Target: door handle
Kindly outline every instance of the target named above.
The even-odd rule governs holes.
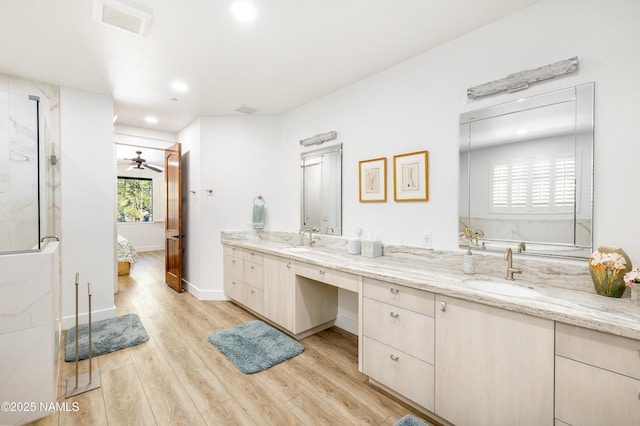
[[[177,235],[172,238],[178,239],[185,238],[185,235]]]

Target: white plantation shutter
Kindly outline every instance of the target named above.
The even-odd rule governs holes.
[[[508,166],[507,162],[497,162],[492,166],[491,171],[492,197],[491,205],[495,208],[506,208],[507,206],[508,195],[507,191],[508,187]]]
[[[519,160],[511,163],[511,169],[510,178],[511,188],[511,207],[527,207],[528,191],[528,173],[529,165],[526,160]]]
[[[531,202],[533,206],[548,206],[550,199],[551,171],[551,163],[550,159],[537,159],[533,161],[532,170],[532,183]]]
[[[576,169],[575,157],[571,154],[565,154],[558,157],[555,162],[555,187],[554,204],[557,206],[573,206],[575,199],[575,191]]]
[[[572,209],[576,198],[575,188],[576,176],[576,163],[574,154],[570,153],[549,157],[532,157],[495,161],[490,164],[491,197],[489,209],[491,213],[513,213],[548,214],[568,211]]]

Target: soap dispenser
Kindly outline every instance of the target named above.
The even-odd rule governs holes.
[[[475,265],[474,256],[472,253],[471,248],[472,247],[468,246],[468,249],[465,255],[464,254],[464,259],[463,270],[465,274],[471,275],[475,274]]]

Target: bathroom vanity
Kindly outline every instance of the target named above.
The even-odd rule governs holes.
[[[344,247],[294,247],[288,241],[269,239],[266,232],[261,240],[251,233],[223,233],[225,292],[229,298],[296,338],[302,338],[333,325],[338,313],[338,288],[358,293],[359,309],[359,369],[376,385],[438,420],[455,424],[551,424],[637,424],[640,416],[640,307],[627,299],[611,299],[586,291],[587,283],[575,290],[555,284],[570,277],[559,275],[563,264],[535,266],[519,257],[514,259],[524,270],[540,267],[536,273],[523,274],[523,279],[510,283],[490,275],[467,276],[462,273],[462,253],[404,249],[374,259],[347,254]],[[487,262],[503,263],[502,257],[487,255]],[[570,278],[573,282],[583,280],[589,275],[577,276],[574,269]]]

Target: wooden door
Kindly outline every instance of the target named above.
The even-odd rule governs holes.
[[[183,252],[183,241],[184,237],[182,225],[182,195],[181,172],[181,145],[177,143],[165,150],[166,210],[165,245],[165,261],[166,283],[177,292],[183,292],[182,280],[183,264],[182,254]]]

